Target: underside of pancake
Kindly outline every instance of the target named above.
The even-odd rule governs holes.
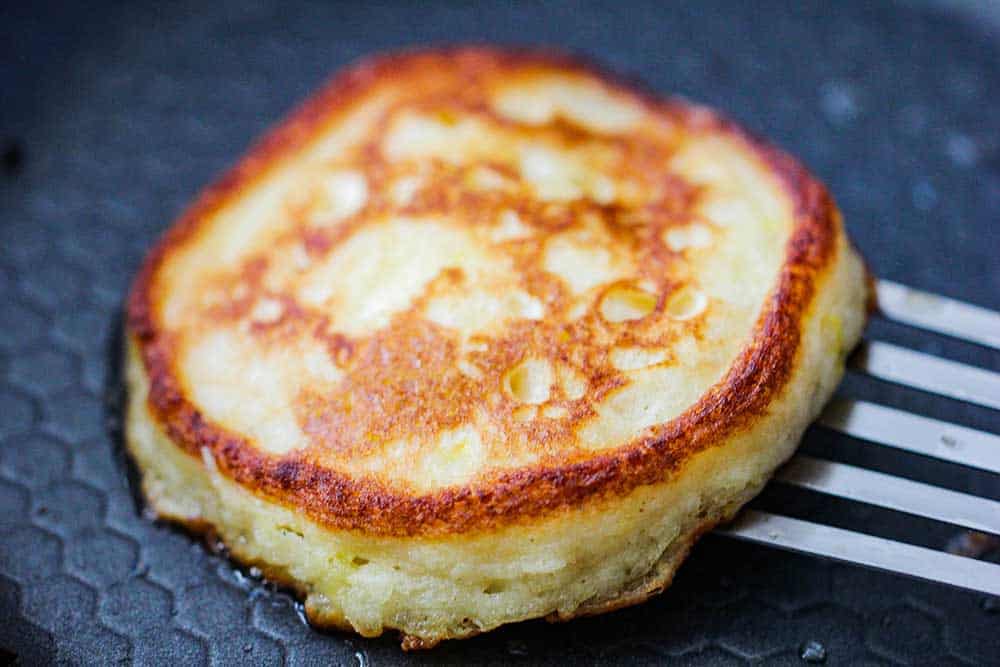
[[[788,456],[841,377],[845,355],[861,335],[868,296],[864,270],[825,191],[800,165],[703,108],[653,98],[563,57],[477,48],[406,54],[365,62],[338,76],[199,199],[150,254],[133,288],[129,306],[127,441],[157,514],[220,536],[235,557],[300,590],[311,621],[372,635],[397,628],[410,649],[533,617],[567,618],[631,605],[663,589],[698,535],[731,516]]]

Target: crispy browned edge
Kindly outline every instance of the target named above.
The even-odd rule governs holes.
[[[663,100],[572,56],[536,50],[503,50],[486,46],[467,46],[396,54],[368,59],[343,71],[258,142],[240,162],[202,193],[150,252],[134,282],[127,304],[127,330],[137,343],[150,381],[149,407],[173,442],[193,454],[207,446],[224,475],[272,501],[302,509],[314,520],[330,527],[390,536],[443,535],[494,528],[596,500],[624,495],[636,487],[664,480],[694,453],[719,443],[763,414],[789,378],[799,345],[800,324],[814,293],[819,276],[834,258],[839,221],[836,209],[825,188],[796,160],[715,113],[680,100]],[[681,416],[626,445],[579,463],[557,467],[528,467],[508,472],[481,486],[450,488],[420,496],[401,494],[372,481],[354,479],[300,460],[276,459],[260,452],[238,435],[208,421],[185,396],[172,369],[172,344],[155,320],[151,281],[166,256],[193,235],[204,220],[249,189],[274,165],[303,146],[376,81],[395,78],[443,58],[459,64],[464,60],[488,58],[504,66],[539,64],[596,75],[634,94],[653,110],[683,119],[692,127],[735,136],[768,165],[794,203],[796,219],[779,278],[755,326],[753,338],[726,375]]]

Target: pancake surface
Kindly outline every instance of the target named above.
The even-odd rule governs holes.
[[[409,54],[366,62],[340,75],[200,198],[150,255],[134,287],[129,304],[129,448],[143,472],[145,493],[158,514],[220,535],[235,555],[302,591],[311,620],[373,635],[395,627],[414,648],[543,614],[563,618],[634,603],[665,587],[693,540],[754,496],[840,380],[844,357],[860,335],[868,296],[864,273],[827,194],[798,164],[698,106],[653,99],[563,58],[479,48]]]

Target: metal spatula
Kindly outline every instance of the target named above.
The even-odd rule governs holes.
[[[1000,565],[819,523],[751,509],[743,511],[732,524],[718,529],[718,533],[795,551],[813,554],[993,594],[1000,595]],[[976,531],[1000,535],[1000,502],[842,463],[818,459],[798,454],[774,476],[777,482],[940,521]],[[1000,485],[1000,436],[862,400],[841,399],[829,404],[818,424],[878,446],[892,447],[993,473]],[[849,367],[873,377],[1000,411],[1000,373],[922,353],[882,341],[868,340],[851,356]],[[882,280],[877,286],[881,316],[903,324],[940,333],[1000,350],[1000,313]]]

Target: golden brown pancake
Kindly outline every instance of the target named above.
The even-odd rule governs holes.
[[[748,501],[789,455],[842,376],[844,357],[861,335],[868,296],[865,272],[826,190],[800,164],[701,106],[656,98],[563,56],[463,47],[377,58],[347,69],[255,146],[243,160],[199,198],[150,253],[134,285],[128,307],[129,448],[141,470],[145,495],[158,515],[220,536],[234,556],[301,592],[311,622],[372,635],[397,628],[408,649],[538,616],[564,619],[634,604],[665,588],[695,539]]]

